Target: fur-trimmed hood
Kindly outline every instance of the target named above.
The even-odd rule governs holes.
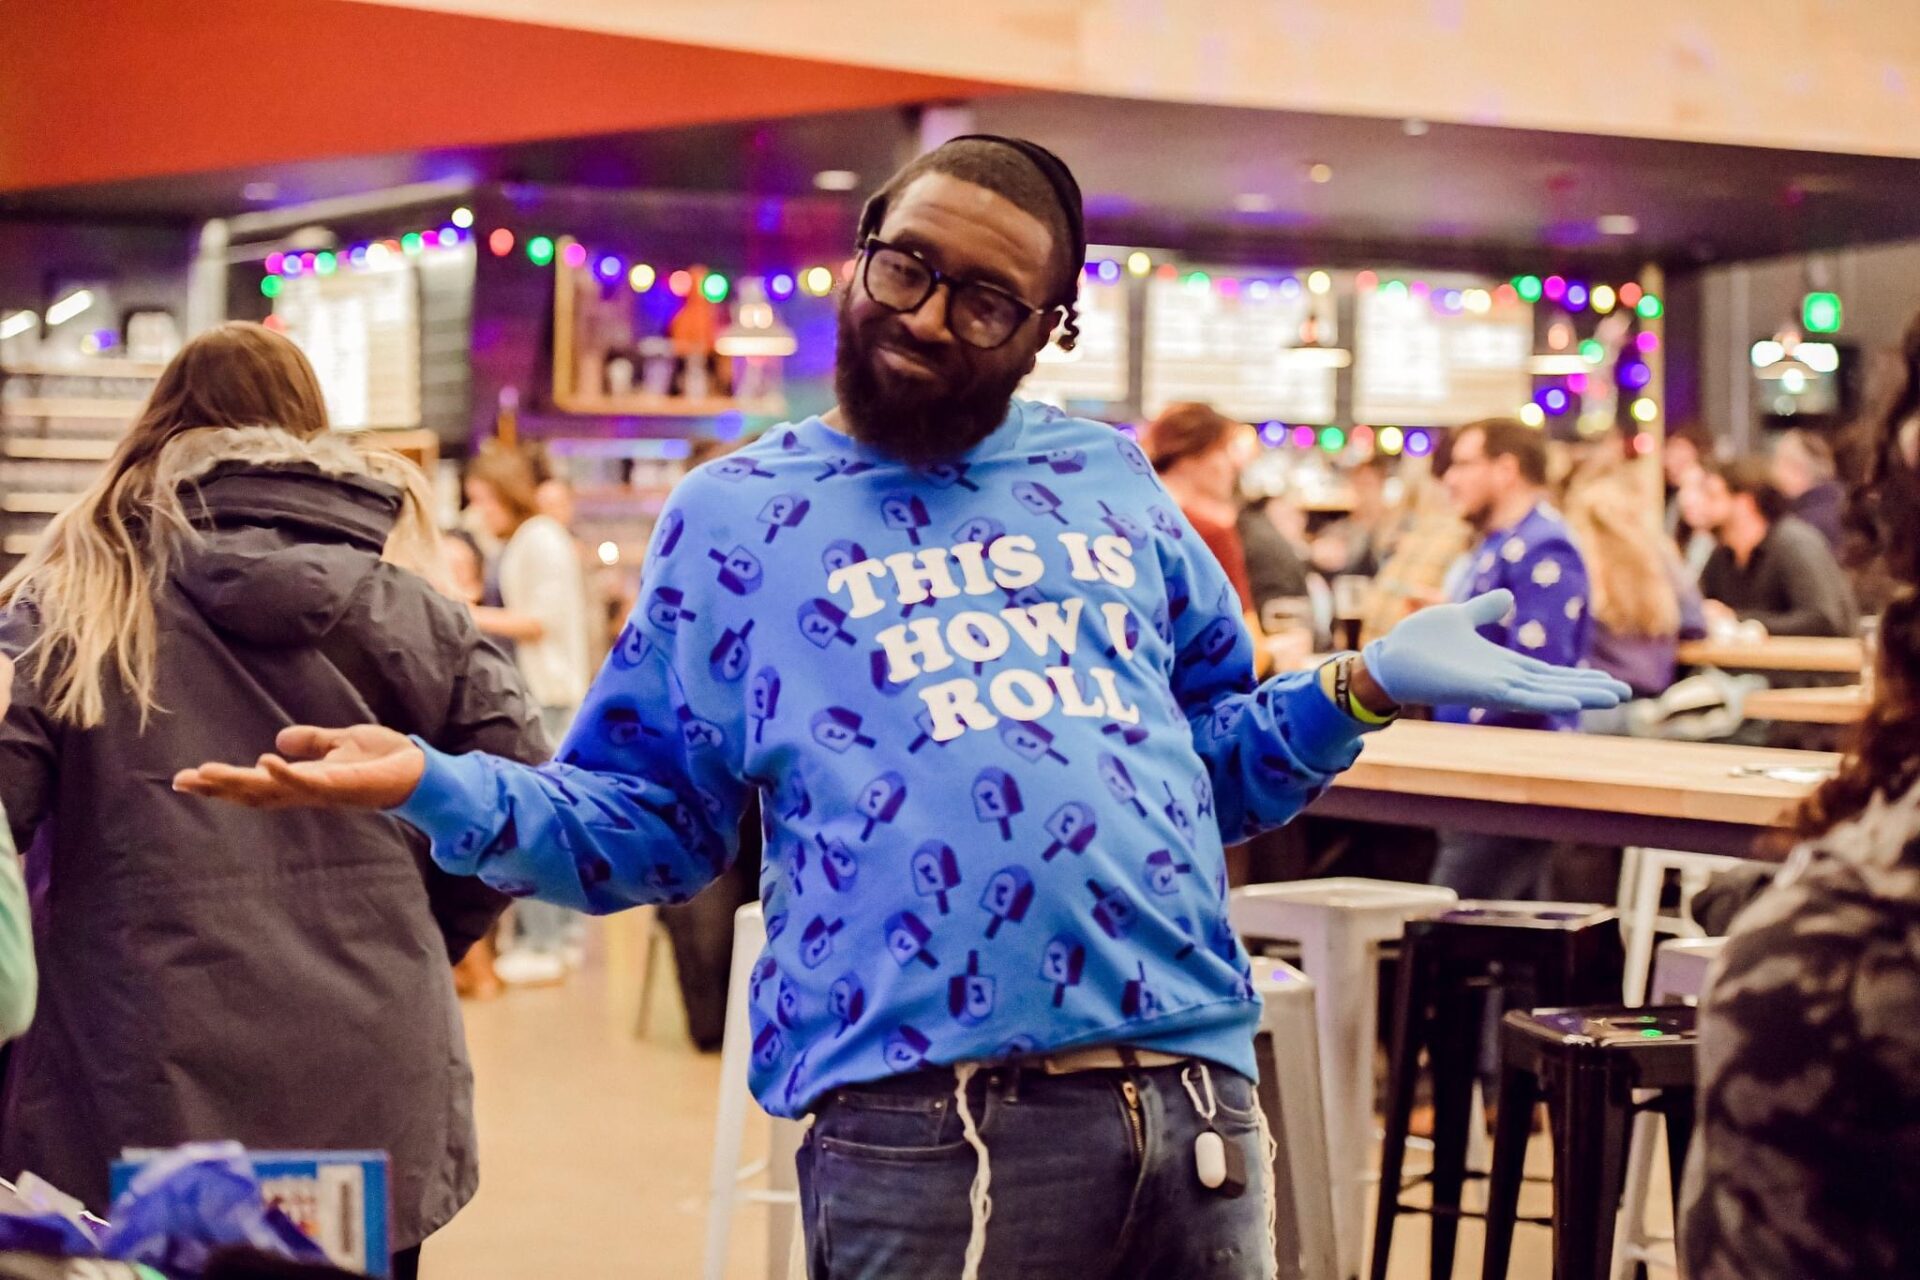
[[[170,444],[161,458],[160,479],[176,487],[196,536],[180,540],[171,562],[171,578],[216,628],[251,643],[277,647],[312,644],[330,632],[377,566],[404,502],[402,489],[377,477],[388,465],[338,435],[304,440],[280,429],[262,427],[193,432]]]

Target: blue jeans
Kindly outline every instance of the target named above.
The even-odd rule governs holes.
[[[1203,1187],[1196,1176],[1194,1145],[1203,1125],[1175,1066],[1048,1075],[1035,1068],[982,1069],[970,1087],[973,1114],[988,1153],[991,1203],[981,1280],[1267,1280],[1274,1272],[1267,1227],[1267,1170],[1252,1083],[1221,1067],[1209,1067],[1218,1107],[1212,1124],[1243,1159],[1248,1186],[1237,1198]],[[964,1135],[952,1069],[935,1069],[835,1091],[823,1098],[797,1157],[809,1280],[956,1280],[971,1231],[969,1192],[979,1163]],[[1124,1086],[1130,1081],[1138,1104],[1131,1109]],[[1197,1065],[1190,1074],[1205,1100]]]
[[[1543,900],[1549,895],[1554,846],[1550,841],[1444,830],[1440,834],[1439,849],[1430,880],[1436,885],[1454,889],[1463,899],[1520,900]]]

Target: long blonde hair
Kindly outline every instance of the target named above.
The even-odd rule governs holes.
[[[1651,507],[1626,475],[1611,474],[1589,477],[1574,485],[1567,498],[1565,512],[1572,534],[1585,559],[1589,574],[1592,617],[1615,634],[1630,637],[1660,637],[1676,635],[1680,625],[1680,606],[1669,559]]]
[[[396,486],[404,492],[402,516],[387,546],[385,557],[424,574],[439,562],[429,486],[417,467],[394,453],[360,450],[330,434],[323,396],[313,369],[295,343],[261,325],[233,321],[191,339],[163,371],[140,414],[102,472],[77,501],[53,519],[28,556],[0,582],[0,606],[30,605],[37,614],[38,635],[25,656],[46,708],[55,719],[82,728],[100,725],[106,716],[106,677],[110,671],[140,708],[142,728],[158,705],[155,696],[158,632],[155,598],[180,544],[196,536],[179,491],[220,461],[301,462],[335,473],[355,471]]]

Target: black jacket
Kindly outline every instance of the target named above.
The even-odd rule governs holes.
[[[1857,620],[1857,609],[1846,576],[1825,541],[1812,527],[1790,515],[1776,521],[1742,568],[1726,546],[1716,546],[1701,576],[1700,587],[1705,598],[1722,602],[1743,619],[1759,620],[1773,636],[1851,636]]]
[[[447,876],[430,866],[422,840],[396,820],[373,813],[251,810],[173,793],[176,770],[205,760],[252,761],[287,724],[387,723],[452,751],[484,750],[534,762],[547,751],[535,711],[511,665],[478,635],[465,608],[379,557],[400,506],[399,491],[355,473],[332,474],[307,464],[222,466],[203,478],[193,510],[205,536],[186,550],[159,596],[158,710],[143,733],[131,698],[111,692],[104,724],[83,730],[55,723],[43,712],[30,661],[18,666],[13,706],[0,731],[0,791],[34,886],[42,993],[37,1021],[15,1049],[0,1132],[0,1172],[34,1171],[104,1211],[110,1162],[125,1148],[231,1138],[259,1148],[375,1148],[392,1156],[393,1247],[407,1248],[449,1220],[477,1186],[471,1074],[448,965],[491,925],[506,901],[474,880]],[[15,652],[32,636],[29,608],[7,618],[0,643]]]

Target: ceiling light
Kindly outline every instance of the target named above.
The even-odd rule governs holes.
[[[1817,373],[1828,374],[1836,372],[1839,366],[1839,356],[1837,348],[1834,344],[1821,342],[1802,342],[1795,346],[1792,353],[1795,358]]]
[[[859,182],[859,175],[852,171],[841,169],[830,169],[817,172],[812,181],[817,190],[828,192],[845,192],[854,190]]]
[[[1610,214],[1597,217],[1595,225],[1598,232],[1604,235],[1615,236],[1631,236],[1638,233],[1640,226],[1636,216],[1625,214]]]
[[[1260,193],[1243,193],[1235,197],[1234,206],[1237,211],[1247,214],[1261,214],[1273,212],[1279,205],[1273,197]]]
[[[49,327],[56,327],[82,314],[93,305],[94,295],[90,290],[80,289],[68,295],[49,307],[46,313],[46,320]]]
[[[11,339],[29,332],[38,324],[39,317],[31,310],[21,310],[13,313],[0,322],[0,341]]]
[[[1309,275],[1307,281],[1309,290],[1316,295],[1325,295],[1331,290],[1331,277],[1326,271],[1316,270]]]
[[[1331,181],[1333,174],[1331,166],[1325,163],[1316,162],[1308,167],[1308,176],[1313,183],[1324,184]]]

